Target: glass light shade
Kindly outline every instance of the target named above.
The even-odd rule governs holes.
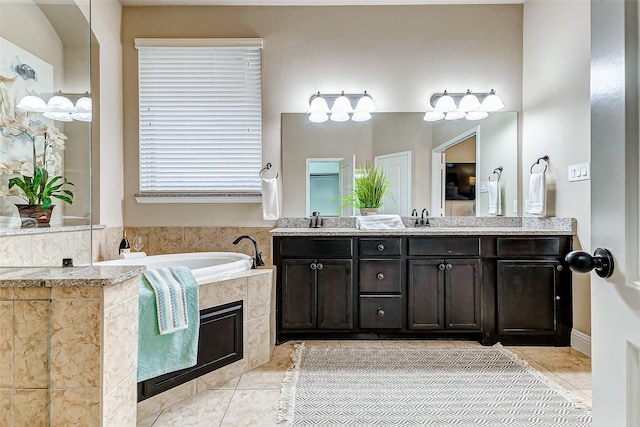
[[[443,96],[442,96],[437,100],[435,105],[434,110],[438,112],[447,112],[456,110],[456,105],[454,99],[445,91]]]
[[[328,119],[328,115],[324,112],[314,112],[309,115],[309,119],[311,122],[318,123],[326,122]]]
[[[484,99],[481,106],[481,110],[484,111],[491,112],[499,110],[504,108],[504,104],[499,96],[494,93],[496,92],[492,90],[488,96]]]
[[[458,107],[458,110],[464,112],[474,111],[479,109],[481,105],[479,101],[476,96],[472,94],[468,91],[466,95],[462,98]]]
[[[368,121],[372,117],[370,113],[365,111],[355,111],[352,115],[351,120],[357,122],[363,122]]]
[[[468,120],[472,120],[472,121],[476,120],[480,120],[485,118],[488,117],[488,113],[484,111],[472,111],[468,113],[467,112],[466,119]]]
[[[335,122],[343,122],[349,120],[349,116],[347,112],[335,112],[330,115],[330,120],[334,121]]]
[[[377,109],[376,108],[375,104],[370,96],[365,91],[363,95],[358,101],[356,106],[355,111],[360,112],[365,112],[369,113],[374,111]]]
[[[315,113],[328,113],[330,110],[325,99],[319,94],[315,95],[311,101],[310,106],[308,112],[312,114]]]
[[[44,113],[43,114],[44,117],[59,121],[68,122],[74,121],[73,120],[70,113],[58,112],[53,112],[49,111]]]
[[[43,112],[47,111],[47,106],[43,99],[37,96],[29,95],[22,98],[19,102],[16,108],[23,111],[36,112]]]
[[[87,97],[81,97],[76,101],[75,108],[75,112],[78,113],[91,113],[92,111],[92,102],[91,98]]]
[[[348,98],[344,95],[343,91],[342,94],[335,100],[330,112],[337,113],[348,113],[352,111],[352,107],[350,102]],[[340,119],[336,121],[341,121]],[[342,115],[339,117],[343,117]],[[333,116],[331,119],[333,120]],[[346,120],[348,120],[348,116],[347,118]]]
[[[447,112],[445,116],[445,120],[457,120],[465,117],[466,115],[466,113],[461,111],[453,111],[451,112]]]
[[[430,111],[425,113],[425,115],[423,119],[425,121],[437,121],[443,119],[446,115],[442,112],[434,111]]]
[[[86,113],[71,113],[70,115],[73,120],[75,120],[85,122],[91,122],[92,120],[92,114],[93,113],[90,112]]]
[[[75,107],[71,101],[67,98],[63,96],[53,96],[47,103],[47,111],[49,112],[70,113],[75,112]]]

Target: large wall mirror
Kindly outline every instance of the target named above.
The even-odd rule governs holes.
[[[91,222],[91,122],[92,118],[91,85],[91,55],[90,0],[19,0],[0,0],[0,228],[21,228],[86,225]],[[45,205],[48,196],[54,204],[49,224],[41,220],[43,214],[36,212]],[[17,205],[38,205],[35,214],[24,211]],[[43,177],[47,178],[46,184],[37,185],[39,180],[44,181]],[[28,102],[20,104],[27,96],[31,97]]]
[[[282,178],[283,202],[282,217],[308,216],[312,211],[319,211],[324,216],[349,216],[355,213],[347,208],[338,211],[340,197],[349,192],[349,184],[358,165],[368,162],[380,164],[392,171],[393,197],[383,206],[382,213],[397,213],[407,217],[414,208],[420,213],[425,208],[433,215],[454,216],[489,216],[489,181],[499,181],[501,204],[499,215],[517,216],[518,139],[517,112],[497,112],[480,121],[467,120],[427,122],[422,120],[424,113],[377,113],[367,122],[338,122],[312,123],[304,113],[282,113]]]

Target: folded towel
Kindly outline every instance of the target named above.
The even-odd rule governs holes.
[[[491,215],[502,215],[501,190],[500,183],[497,179],[496,181],[489,181],[489,206],[488,213]]]
[[[278,196],[277,187],[277,178],[262,178],[262,195],[263,217],[264,220],[273,220],[279,218]]]
[[[529,200],[527,213],[531,214],[544,216],[546,213],[546,181],[544,173],[534,173],[530,175],[529,190]]]
[[[401,218],[399,215],[391,214],[380,214],[376,215],[357,216],[356,220],[356,228],[365,230],[372,229],[376,230],[381,229],[401,229],[405,228]]]
[[[160,335],[155,294],[151,285],[142,274],[139,278],[139,324],[138,347],[138,363],[137,382],[141,381],[171,372],[193,366],[197,363],[198,342],[200,322],[199,317],[199,287],[190,269],[186,267],[176,267],[171,269],[174,275],[179,278],[185,289],[187,318],[190,319],[188,328],[169,334]]]
[[[132,252],[126,253],[124,252],[120,254],[120,258],[122,259],[139,258],[145,257],[147,256],[145,252]]]
[[[186,309],[186,293],[185,286],[175,272],[173,268],[160,268],[162,269],[148,270],[142,273],[145,280],[147,281],[154,291],[156,302],[159,331],[161,335],[172,333],[184,329],[188,328],[188,321]]]

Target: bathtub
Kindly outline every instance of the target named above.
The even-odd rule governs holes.
[[[232,273],[242,272],[252,268],[253,258],[245,254],[229,252],[195,252],[193,253],[185,253],[158,255],[106,261],[94,263],[95,266],[116,265],[143,265],[150,269],[155,269],[165,267],[187,266],[191,269],[196,279],[200,285],[211,282]]]

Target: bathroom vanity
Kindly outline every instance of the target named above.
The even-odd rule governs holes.
[[[399,230],[360,230],[350,227],[316,229],[297,227],[280,227],[273,230],[274,265],[278,266],[276,319],[277,325],[277,344],[292,339],[427,339],[450,338],[475,339],[488,346],[500,342],[504,344],[569,346],[572,321],[571,296],[571,274],[563,259],[572,248],[573,222],[569,219],[545,220],[514,218],[507,221],[508,226],[412,227]]]

